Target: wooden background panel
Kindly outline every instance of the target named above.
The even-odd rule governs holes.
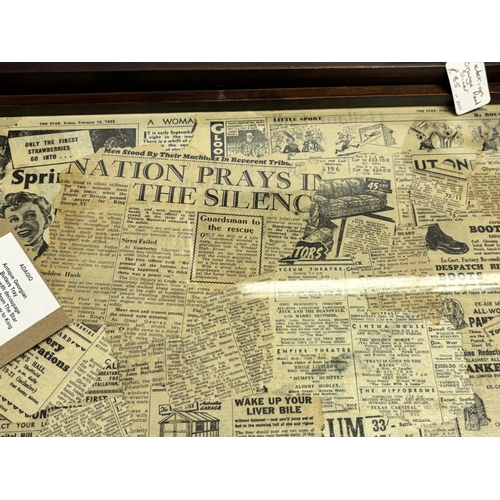
[[[444,63],[382,63],[0,63],[0,112],[3,116],[106,113],[248,110],[334,108],[391,106],[422,106],[429,105],[454,106]],[[492,103],[500,103],[500,63],[486,63]]]

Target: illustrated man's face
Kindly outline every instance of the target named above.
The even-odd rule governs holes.
[[[426,139],[427,137],[422,133],[418,131],[414,131],[416,134],[418,140],[422,141]]]
[[[444,124],[440,123],[436,123],[435,125],[434,123],[434,129],[438,135],[440,135],[446,137],[453,135],[454,131],[454,130],[449,124],[445,123]]]
[[[249,133],[246,134],[246,138],[247,142],[251,142],[253,139],[253,134],[249,132]]]
[[[46,220],[38,205],[32,202],[28,202],[21,205],[19,208],[9,207],[5,210],[5,217],[13,227],[17,234],[19,236],[26,246],[34,245],[42,239],[44,230],[49,226],[52,219],[49,215]]]
[[[490,138],[491,132],[489,129],[481,129],[481,131],[480,136],[482,140],[487,140]]]

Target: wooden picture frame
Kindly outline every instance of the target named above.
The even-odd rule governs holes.
[[[184,111],[226,111],[405,106],[431,105],[452,106],[453,101],[444,63],[422,62],[374,63],[350,62],[346,63],[0,63],[0,115],[5,116],[74,114],[175,112]],[[485,63],[487,72],[492,103],[500,103],[500,63]]]

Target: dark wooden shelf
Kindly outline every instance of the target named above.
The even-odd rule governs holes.
[[[444,63],[400,63],[0,63],[0,112],[3,116],[71,114],[87,114],[133,112],[157,112],[295,109],[431,105],[452,106],[453,102]],[[500,63],[486,63],[492,103],[500,103]]]

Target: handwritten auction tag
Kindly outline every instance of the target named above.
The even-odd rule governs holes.
[[[490,96],[485,67],[483,62],[447,62],[446,67],[452,91],[456,112],[459,116],[487,104],[490,102]]]
[[[0,219],[0,366],[2,366],[66,325],[69,321],[66,315],[16,238],[12,232],[10,224],[5,219]]]

